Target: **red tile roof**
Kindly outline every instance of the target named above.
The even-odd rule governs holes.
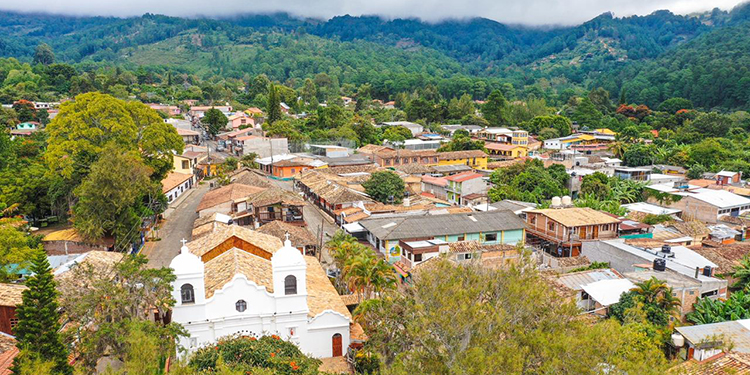
[[[468,172],[463,172],[458,174],[446,177],[445,179],[449,181],[459,182],[463,182],[469,180],[477,178],[481,178],[484,177],[480,174],[474,172],[466,171]]]
[[[434,177],[426,175],[422,177],[422,182],[428,183],[434,185],[441,186],[445,186],[448,184],[448,180],[444,178],[438,177]]]

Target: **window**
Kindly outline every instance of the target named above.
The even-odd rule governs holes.
[[[240,312],[244,312],[247,308],[247,304],[245,300],[238,300],[235,305],[237,311]]]
[[[421,262],[422,260],[422,254],[415,254],[414,257],[414,261],[417,262]]]
[[[192,337],[191,339],[190,337],[190,347],[196,347],[197,345],[197,339],[196,337]]]
[[[9,322],[10,322],[10,326],[11,330],[15,329],[16,325],[17,326],[19,319],[17,318],[11,318]]]
[[[288,332],[290,337],[296,337],[297,327],[288,327]]]
[[[182,169],[188,169],[189,167],[189,161],[187,161],[183,160],[182,163]]]
[[[470,253],[467,253],[463,254],[458,254],[458,259],[459,261],[468,260],[472,259],[472,254]]]
[[[285,277],[284,283],[285,285],[285,295],[293,295],[297,294],[297,281],[295,276],[291,275]]]
[[[465,235],[461,235],[457,237],[457,241],[465,241]]]
[[[195,302],[193,285],[189,284],[185,284],[181,286],[181,301],[183,304],[188,303],[193,303]]]
[[[549,224],[548,222],[548,230],[553,231],[555,230],[555,224],[554,222],[550,222]]]
[[[489,234],[485,234],[485,241],[497,241],[497,234],[495,233],[487,233]]]
[[[690,290],[689,293],[689,295],[694,295],[695,293],[695,291],[694,290]]]
[[[531,215],[530,218],[530,223],[532,224],[536,224],[536,215]]]

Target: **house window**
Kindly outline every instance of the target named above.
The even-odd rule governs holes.
[[[291,168],[291,174],[295,174],[296,171],[295,168]]]
[[[530,218],[530,223],[532,224],[536,224],[536,215],[531,215]]]
[[[296,337],[297,327],[288,327],[288,332],[290,337]]]
[[[550,222],[549,224],[548,222],[548,230],[553,231],[555,230],[555,226],[554,222]]]
[[[183,160],[182,163],[182,169],[188,169],[189,167],[189,161],[187,161]]]
[[[192,285],[190,284],[183,284],[181,287],[181,301],[183,304],[188,303],[193,303],[195,302],[194,293],[194,289]]]
[[[285,285],[285,295],[293,295],[297,294],[297,280],[295,276],[291,275],[285,277],[284,283]]]
[[[421,262],[422,260],[422,254],[415,254],[414,257],[414,261],[417,262]]]
[[[197,338],[195,337],[191,337],[189,341],[190,341],[190,347],[196,347],[197,345]]]
[[[458,254],[458,259],[459,261],[468,260],[472,259],[472,255],[471,253],[468,253],[464,254]]]
[[[465,241],[465,235],[461,235],[457,237],[457,241]]]
[[[495,233],[487,233],[489,234],[485,234],[485,241],[497,241],[497,234]]]
[[[247,304],[245,300],[238,300],[235,305],[237,311],[240,312],[244,312],[247,308]]]
[[[12,318],[8,321],[10,322],[10,326],[11,330],[14,330],[18,323],[19,319],[17,318]]]

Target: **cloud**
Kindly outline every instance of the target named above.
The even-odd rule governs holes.
[[[730,9],[742,0],[374,0],[212,0],[130,0],[126,1],[114,0],[0,0],[0,9],[27,12],[42,12],[72,15],[133,16],[151,13],[185,17],[224,17],[252,13],[287,12],[295,16],[327,19],[337,15],[378,15],[388,18],[414,17],[431,22],[447,19],[458,19],[476,17],[484,17],[505,23],[535,25],[569,25],[578,24],[610,10],[617,16],[644,15],[660,9],[668,9],[675,13],[686,14],[691,12],[709,10],[715,7]]]

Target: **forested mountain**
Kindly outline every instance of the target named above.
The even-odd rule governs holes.
[[[412,19],[385,20],[377,17],[335,17],[327,21],[294,18],[284,14],[243,16],[231,19],[186,19],[148,14],[135,18],[77,17],[36,14],[0,13],[0,57],[14,57],[22,61],[31,61],[37,44],[44,42],[51,46],[58,61],[74,64],[80,70],[91,70],[115,64],[133,70],[140,66],[158,73],[171,72],[195,74],[204,79],[213,77],[242,79],[261,74],[293,86],[324,72],[339,84],[372,85],[373,95],[384,99],[431,84],[435,85],[443,96],[452,97],[467,93],[481,99],[493,88],[503,87],[509,97],[544,96],[551,102],[560,102],[576,93],[602,86],[615,98],[624,90],[626,100],[654,106],[671,96],[688,97],[699,107],[746,108],[749,100],[748,45],[750,41],[749,6],[745,5],[730,12],[716,11],[682,17],[663,10],[650,15],[618,18],[606,13],[576,27],[538,28],[505,25],[486,19],[427,23]]]

